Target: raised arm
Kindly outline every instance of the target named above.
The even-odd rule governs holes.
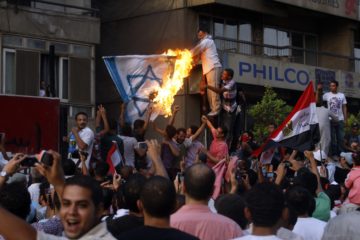
[[[208,119],[207,117],[203,115],[202,117],[202,121],[204,118],[204,122],[205,120],[207,125],[211,131],[214,130],[216,130],[212,124]]]
[[[316,193],[319,193],[323,191],[321,184],[320,177],[320,175],[318,171],[316,161],[315,159],[312,151],[305,151],[304,154],[307,159],[309,159],[310,162],[311,172],[315,174],[317,178],[317,182],[318,184],[317,188]]]
[[[168,124],[171,125],[173,125],[175,121],[176,116],[180,109],[180,106],[179,105],[175,105],[173,110],[172,115],[169,120]]]
[[[162,162],[160,155],[160,146],[157,140],[148,140],[150,141],[146,141],[148,148],[148,155],[150,158],[152,162],[152,165],[155,171],[155,175],[163,176],[164,177],[169,178],[165,168]]]
[[[162,136],[165,137],[166,135],[166,134],[165,130],[161,129],[157,126],[155,122],[151,122],[153,123],[152,126],[153,124],[153,129]]]
[[[106,109],[101,105],[99,105],[98,108],[96,119],[96,127],[100,127],[100,123],[102,119],[104,125],[104,129],[99,132],[100,136],[102,136],[106,134],[110,129],[106,113]]]
[[[206,124],[206,122],[205,120],[197,130],[191,137],[192,140],[197,139],[201,133],[202,133],[205,128]]]
[[[24,239],[35,240],[37,237],[37,233],[36,231],[32,226],[28,224],[23,220],[12,214],[0,206],[0,217],[1,221],[0,228],[0,235],[5,238],[3,239],[12,240]]]
[[[72,130],[72,132],[76,140],[76,142],[80,150],[86,150],[88,146],[81,138],[79,135],[79,129],[77,127],[73,127]]]
[[[120,103],[120,105],[119,112],[120,110],[119,117],[119,123],[121,128],[123,128],[125,124],[125,115],[124,117],[126,107],[125,103],[121,102],[123,103]]]

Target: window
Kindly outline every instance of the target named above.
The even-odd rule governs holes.
[[[3,92],[6,94],[16,94],[16,77],[15,73],[16,67],[16,54],[15,50],[11,49],[3,49],[3,82],[4,84],[3,88]]]
[[[69,72],[68,65],[69,67],[69,62],[68,58],[62,58],[64,57],[60,58],[59,73],[59,86],[60,84],[59,93],[59,97],[62,99],[68,99],[68,88]]]
[[[264,47],[264,54],[268,56],[274,57],[289,56],[290,61],[303,64],[313,65],[317,66],[317,55],[315,51],[317,50],[317,36],[305,33],[282,30],[277,29],[273,28],[265,27],[263,34],[263,41],[265,45],[272,45]]]
[[[251,54],[252,52],[251,44],[252,38],[252,28],[250,23],[242,21],[236,20],[231,20],[216,18],[205,17],[201,16],[199,21],[201,25],[208,24],[212,25],[212,32],[217,49],[225,51],[240,52],[238,53]],[[248,44],[243,42],[250,42]]]

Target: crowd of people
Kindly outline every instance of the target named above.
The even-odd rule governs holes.
[[[236,99],[239,94],[235,86],[232,69],[223,69],[220,84],[209,82],[201,87],[203,91],[207,90],[211,109],[210,113],[201,117],[199,126],[175,127],[174,123],[180,107],[175,105],[167,126],[159,126],[151,121],[152,107],[148,108],[146,117],[130,123],[125,122],[125,105],[121,103],[119,121],[108,119],[106,109],[101,105],[97,108],[95,131],[88,127],[88,115],[83,112],[76,113],[75,124],[68,136],[62,137],[68,144],[68,155],[62,156],[53,150],[48,150],[31,163],[29,156],[18,153],[9,158],[5,153],[5,137],[1,138],[0,149],[7,161],[0,171],[0,239],[168,239],[201,239],[205,240],[238,239],[357,239],[360,233],[357,223],[360,218],[360,165],[358,124],[354,123],[350,134],[343,137],[343,127],[346,123],[346,99],[340,95],[341,101],[337,98],[337,81],[330,84],[331,93],[321,97],[322,86],[318,85],[317,98],[327,101],[329,107],[321,110],[327,117],[319,117],[321,140],[316,150],[303,152],[276,146],[268,162],[254,157],[252,153],[262,142],[256,141],[251,131],[244,131],[239,138],[233,135],[234,120],[239,109]],[[216,75],[221,72],[221,65],[215,63],[211,69],[204,69],[208,77],[216,79]],[[206,40],[202,47],[211,46],[212,40],[205,31],[199,31],[199,38]],[[114,145],[122,161],[114,166],[110,153]],[[162,140],[149,139],[146,133],[152,127]],[[205,131],[211,135],[209,144],[204,144],[202,137]],[[269,121],[268,136],[277,126]],[[22,169],[28,169],[29,175],[23,174]],[[205,51],[198,46],[196,51]]]

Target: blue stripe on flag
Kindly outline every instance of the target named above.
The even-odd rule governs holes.
[[[126,93],[125,89],[123,88],[122,81],[117,69],[115,61],[115,57],[103,57],[103,59],[107,68],[116,87],[120,95],[120,96],[125,103],[129,102],[131,99]]]

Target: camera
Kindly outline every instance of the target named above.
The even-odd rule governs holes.
[[[32,156],[27,156],[24,160],[20,162],[20,165],[24,167],[32,167],[37,163],[39,162],[36,157],[35,155],[30,155]]]
[[[147,143],[145,142],[138,142],[138,148],[143,149],[148,149]]]
[[[30,155],[26,157],[23,161],[21,161],[20,165],[24,167],[33,167],[36,163],[40,162],[45,165],[48,166],[52,166],[53,162],[53,156],[46,151],[43,150],[40,154],[36,155]]]

